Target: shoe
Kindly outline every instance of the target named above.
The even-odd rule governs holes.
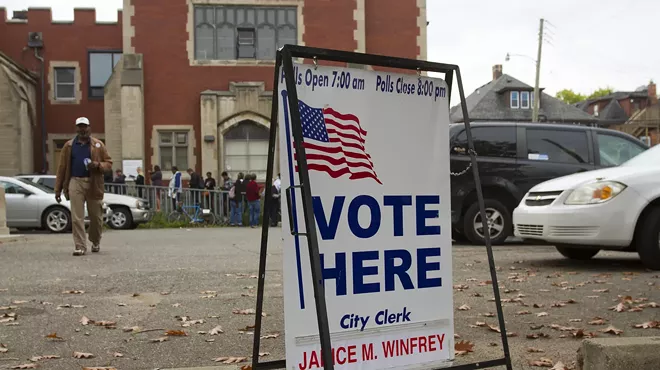
[[[93,245],[91,250],[92,250],[93,253],[96,253],[100,251],[100,245]]]
[[[85,255],[86,251],[86,248],[84,247],[76,247],[76,248],[73,253],[73,256],[81,256]]]

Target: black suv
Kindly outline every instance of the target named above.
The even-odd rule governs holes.
[[[501,244],[513,234],[512,213],[528,190],[542,182],[569,174],[618,165],[644,151],[649,147],[633,136],[618,131],[593,127],[567,124],[519,123],[504,122],[477,122],[470,125],[476,153],[492,244]],[[450,124],[450,159],[451,181],[452,237],[455,241],[483,244],[484,236],[468,149],[464,124]]]

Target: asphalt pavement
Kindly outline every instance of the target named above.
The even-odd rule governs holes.
[[[110,231],[104,234],[101,253],[74,258],[70,235],[29,235],[26,241],[4,242],[0,247],[0,368],[36,362],[41,369],[80,369],[84,367],[114,366],[118,369],[168,369],[219,365],[213,360],[222,357],[246,358],[240,365],[249,364],[253,338],[248,327],[254,323],[254,314],[233,313],[255,307],[260,230],[244,228],[189,229]],[[660,334],[660,329],[632,327],[660,318],[660,273],[645,270],[636,254],[605,252],[588,261],[565,260],[552,247],[510,244],[494,248],[514,369],[541,369],[528,364],[542,358],[572,366],[582,337],[651,336]],[[456,245],[453,251],[455,323],[456,341],[465,340],[474,344],[473,351],[457,357],[456,365],[503,357],[485,247]],[[281,268],[282,250],[279,229],[271,229],[263,324],[262,361],[284,359],[283,306]],[[167,331],[185,331],[186,336],[164,335]],[[60,357],[55,359],[33,358],[52,355]],[[222,332],[210,335],[220,325]]]

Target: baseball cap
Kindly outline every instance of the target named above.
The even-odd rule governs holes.
[[[76,125],[80,125],[82,124],[90,126],[89,120],[85,117],[78,117],[76,121]]]

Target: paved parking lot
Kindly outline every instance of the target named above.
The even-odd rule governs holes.
[[[228,228],[224,229],[110,231],[105,235],[101,254],[73,258],[70,235],[30,235],[27,242],[0,244],[0,307],[0,344],[0,368],[29,363],[32,357],[54,355],[60,359],[41,359],[37,361],[41,369],[79,369],[85,366],[114,366],[118,369],[151,369],[218,365],[212,360],[219,357],[247,357],[251,355],[252,337],[246,327],[253,323],[254,315],[233,314],[235,310],[254,308],[259,246],[260,230]],[[528,364],[543,357],[571,365],[582,336],[647,336],[660,334],[658,329],[633,327],[660,318],[660,278],[660,274],[645,270],[635,254],[607,252],[590,261],[571,261],[564,259],[551,247],[511,244],[495,248],[506,322],[515,369],[536,369]],[[456,245],[454,251],[454,293],[456,335],[475,344],[474,351],[458,358],[458,363],[486,360],[502,356],[494,304],[485,248]],[[281,239],[278,231],[272,231],[267,277],[264,334],[274,334],[262,342],[263,360],[281,359],[284,355],[281,255]],[[184,330],[187,336],[164,336],[167,330]],[[92,358],[73,358],[73,352],[93,354]],[[219,325],[223,332],[213,336],[208,333]]]

